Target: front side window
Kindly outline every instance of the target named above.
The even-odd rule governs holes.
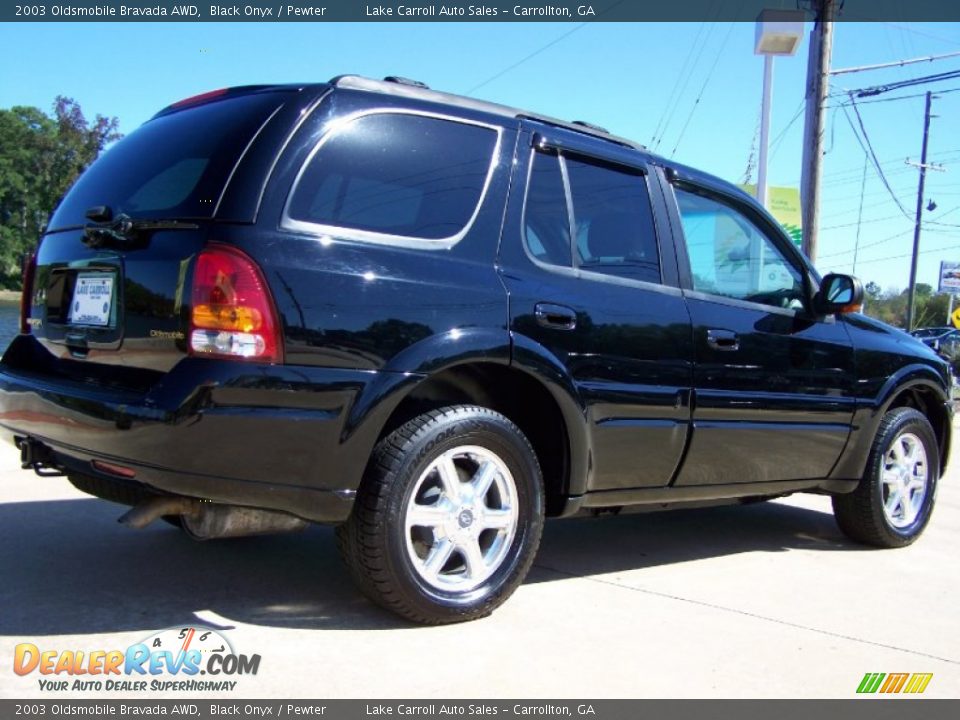
[[[784,308],[798,309],[803,307],[804,290],[801,274],[784,256],[771,240],[744,215],[733,208],[715,199],[679,188],[675,189],[692,275],[693,288],[697,291]]]
[[[412,238],[438,240],[454,237],[466,228],[477,209],[493,165],[498,132],[490,128],[439,118],[405,114],[382,113],[359,117],[326,138],[303,170],[289,204],[288,216],[296,221]]]

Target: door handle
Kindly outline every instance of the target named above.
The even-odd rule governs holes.
[[[721,351],[735,351],[739,349],[739,337],[735,332],[721,329],[707,329],[707,345],[713,349]]]
[[[535,304],[535,315],[537,323],[541,326],[552,329],[571,330],[575,329],[577,321],[576,312],[571,308],[561,305],[543,302]]]

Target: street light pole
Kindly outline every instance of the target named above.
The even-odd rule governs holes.
[[[764,59],[763,88],[761,112],[760,139],[756,200],[765,207],[767,203],[767,172],[770,116],[772,103],[773,55],[765,54]]]
[[[760,136],[756,198],[760,204],[766,206],[768,193],[767,174],[770,118],[772,102],[773,64],[776,55],[789,56],[795,53],[803,37],[803,12],[795,10],[781,10],[763,9],[756,19],[754,53],[764,56],[763,89],[762,94]]]

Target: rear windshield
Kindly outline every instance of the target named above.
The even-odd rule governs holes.
[[[282,92],[265,92],[229,98],[173,113],[149,121],[110,148],[84,172],[64,198],[50,222],[50,230],[87,223],[85,214],[91,207],[108,205],[115,216],[123,212],[133,218],[155,218],[170,219],[211,217],[231,172],[250,141],[264,123],[289,94]]]

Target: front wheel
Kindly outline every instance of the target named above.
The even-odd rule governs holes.
[[[896,408],[885,415],[880,424],[869,458],[866,473],[853,493],[833,496],[833,508],[839,527],[851,539],[878,547],[893,548],[909,545],[919,537],[929,521],[934,505],[937,481],[939,477],[939,450],[934,431],[926,417],[916,410],[909,408]]]
[[[400,427],[377,444],[348,522],[337,530],[341,554],[360,589],[377,604],[419,623],[438,624],[469,620],[487,615],[506,600],[526,576],[539,544],[544,516],[542,477],[535,453],[519,428],[501,414],[480,407],[456,406],[426,413]]]

